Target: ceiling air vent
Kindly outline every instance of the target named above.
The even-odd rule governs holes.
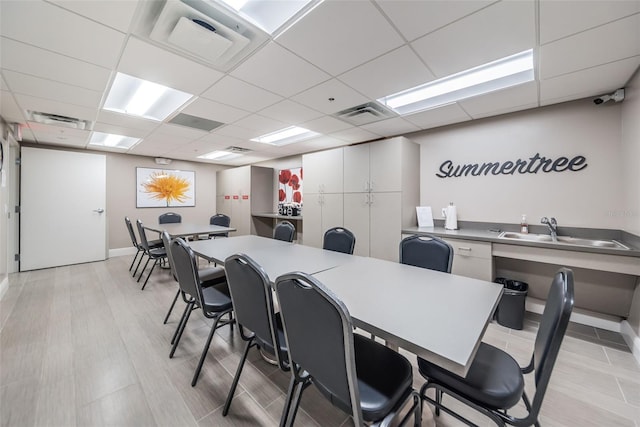
[[[268,39],[268,35],[253,24],[246,22],[226,8],[214,2],[203,0],[183,0],[179,1],[166,1],[149,35],[151,39],[164,44],[185,54],[210,64],[223,71],[227,71],[241,60],[247,56]]]
[[[365,104],[360,105],[346,109],[334,114],[334,117],[355,125],[358,126],[394,117],[397,115],[376,102],[370,102]]]
[[[168,122],[169,123],[197,129],[207,131],[211,131],[216,128],[223,125],[223,123],[208,119],[191,115],[184,113],[180,113]]]
[[[234,153],[245,153],[251,151],[251,150],[246,148],[235,146],[230,146],[226,148],[223,150],[229,152]]]
[[[82,120],[75,118],[61,115],[32,111],[28,111],[32,121],[43,124],[59,126],[82,130],[91,130],[91,121]]]

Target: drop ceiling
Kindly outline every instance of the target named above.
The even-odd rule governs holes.
[[[1,0],[0,5],[0,114],[7,123],[21,123],[23,140],[39,144],[87,148],[92,130],[142,138],[141,142],[126,153],[193,161],[239,165],[371,140],[608,93],[625,85],[640,65],[640,1],[595,1],[522,0],[512,1],[326,0],[276,38],[263,34],[258,45],[232,64],[213,64],[150,36],[166,1],[50,0]],[[338,118],[335,114],[384,96],[532,48],[534,49],[536,81],[421,112],[358,125]],[[162,123],[101,110],[116,72],[125,73],[196,95]],[[253,142],[252,138],[290,126],[300,126],[322,134],[312,139],[280,147]],[[29,110],[77,118],[94,123],[91,130],[82,130],[32,122]],[[225,162],[197,159],[199,155],[231,146],[251,149],[247,155]],[[180,113],[223,124],[210,131],[169,123]],[[169,0],[173,3],[190,4],[201,0]]]

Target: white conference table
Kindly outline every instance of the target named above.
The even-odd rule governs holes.
[[[207,240],[190,242],[190,246],[198,256],[222,264],[227,257],[236,253],[245,253],[263,267],[272,281],[282,274],[294,271],[301,271],[311,274],[332,291],[345,303],[356,326],[376,335],[394,346],[398,346],[461,375],[465,375],[473,359],[502,293],[502,285],[494,283],[434,271],[378,259],[344,254],[257,236],[238,236],[224,239]]]
[[[207,224],[181,223],[164,223],[166,224],[150,225],[144,225],[143,227],[147,230],[159,233],[166,230],[172,238],[214,234],[219,234],[236,231],[236,228]]]

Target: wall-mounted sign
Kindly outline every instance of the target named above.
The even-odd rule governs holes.
[[[237,195],[233,195],[233,200],[239,200],[239,196]]]
[[[448,178],[468,176],[530,174],[558,172],[576,172],[585,169],[588,165],[585,157],[580,155],[570,158],[562,156],[555,159],[542,156],[537,152],[535,155],[527,159],[518,159],[514,161],[496,162],[491,162],[456,165],[450,160],[446,160],[440,165],[439,170],[435,175],[440,178]]]
[[[242,195],[242,200],[247,200],[249,199],[249,195]]]

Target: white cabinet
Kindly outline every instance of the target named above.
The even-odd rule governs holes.
[[[353,232],[356,237],[355,254],[397,261],[402,228],[416,224],[415,209],[419,202],[419,146],[402,136],[393,139],[358,145],[344,148],[344,226]]]
[[[320,152],[302,155],[305,190],[303,212],[303,243],[310,246],[322,247],[324,233],[327,229],[338,226],[343,226],[343,149],[339,148]]]
[[[489,281],[493,281],[493,268],[492,245],[490,242],[483,242],[458,239],[442,239],[449,243],[453,248],[454,252],[454,256],[452,268],[452,273],[458,275]]]
[[[253,166],[245,166],[218,171],[216,175],[216,205],[217,213],[223,213],[231,218],[231,226],[238,230],[229,235],[242,235],[255,234],[251,212],[267,212],[273,210],[273,169]]]

